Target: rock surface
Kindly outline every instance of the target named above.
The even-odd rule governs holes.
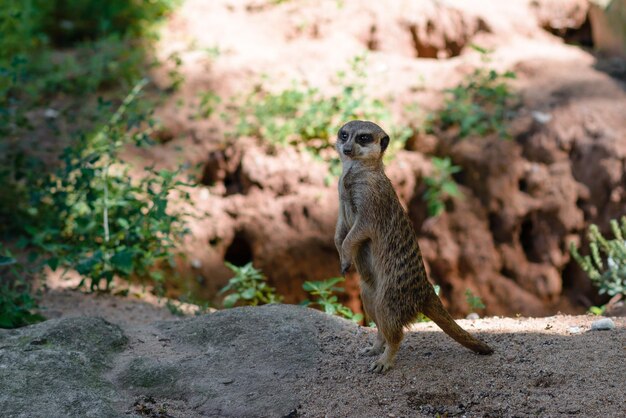
[[[592,325],[592,330],[611,330],[615,329],[615,323],[609,318],[604,318],[593,322]]]
[[[119,327],[96,317],[51,320],[41,324],[14,331],[0,330],[0,387],[0,408],[5,417],[36,417],[67,416],[107,417],[119,416],[118,394],[114,385],[103,377],[103,373],[111,367],[114,355],[127,348],[127,339]]]
[[[615,332],[567,335],[567,328],[575,324],[588,331],[594,318],[561,316],[538,319],[501,319],[459,320],[460,325],[483,338],[497,350],[492,356],[477,356],[454,342],[431,323],[416,324],[410,329],[401,347],[395,368],[383,376],[366,373],[370,358],[357,356],[358,350],[374,341],[375,331],[320,312],[297,306],[278,305],[253,308],[238,308],[197,317],[146,324],[142,321],[113,324],[97,317],[64,317],[13,331],[0,331],[0,407],[4,417],[92,416],[97,417],[145,416],[160,417],[360,416],[365,417],[454,415],[479,416],[544,415],[617,416],[623,409],[625,384],[620,366],[626,335],[626,319],[616,318]],[[102,314],[109,315],[113,309],[102,309]]]

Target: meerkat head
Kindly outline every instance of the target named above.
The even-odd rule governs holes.
[[[381,159],[389,143],[389,137],[384,130],[374,123],[367,121],[354,120],[343,125],[338,132],[336,147],[342,161],[349,160],[377,160]]]

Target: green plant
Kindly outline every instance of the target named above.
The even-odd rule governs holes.
[[[483,309],[487,306],[485,306],[482,300],[479,296],[473,294],[473,293],[470,289],[466,289],[465,294],[466,300],[469,306],[472,311]]]
[[[172,209],[170,204],[172,195],[176,195],[183,201],[188,201],[189,195],[185,188],[193,186],[180,180],[181,168],[175,171],[147,169],[143,176],[135,181],[130,174],[130,167],[117,157],[119,150],[129,142],[144,143],[152,128],[144,116],[130,111],[133,102],[146,82],[142,80],[131,92],[108,122],[93,135],[83,139],[64,151],[61,165],[53,174],[46,176],[27,191],[31,205],[26,214],[24,227],[30,243],[46,255],[48,265],[54,270],[58,267],[77,270],[83,277],[83,283],[88,279],[92,290],[99,289],[103,279],[107,290],[113,278],[149,277],[159,285],[164,276],[160,266],[163,261],[173,263],[178,241],[187,231],[184,219],[191,214],[178,209]]]
[[[195,118],[209,118],[213,114],[217,107],[221,102],[221,98],[212,91],[207,91],[199,94],[198,96],[200,100],[197,113]]]
[[[250,305],[255,306],[265,304],[281,302],[282,298],[276,294],[276,290],[267,284],[267,279],[260,271],[253,267],[252,261],[241,267],[236,266],[226,261],[225,265],[236,275],[229,280],[228,284],[220,290],[220,294],[231,292],[223,299],[223,306],[226,308],[231,308],[239,302],[245,305]]]
[[[433,170],[432,174],[424,179],[427,188],[422,198],[426,201],[429,216],[434,217],[438,216],[445,210],[445,200],[449,197],[457,197],[461,195],[457,185],[452,176],[452,175],[461,171],[459,166],[453,165],[449,157],[441,158],[433,157],[432,161],[433,165]]]
[[[64,93],[83,95],[119,86],[126,90],[139,79],[151,45],[146,39],[153,39],[155,25],[178,4],[179,0],[152,0],[145,2],[122,0],[99,1],[95,0],[7,0],[0,3],[0,99],[0,136],[18,136],[24,133],[24,128],[29,128],[32,117],[27,115],[32,110],[55,103],[53,99]],[[85,119],[82,103],[70,112],[79,120]],[[63,107],[69,107],[75,101],[80,99],[62,96]],[[65,49],[52,49],[60,45]]]
[[[614,237],[613,239],[608,239],[603,236],[596,225],[590,225],[588,232],[590,255],[581,256],[578,249],[574,243],[570,243],[570,252],[573,257],[580,266],[587,274],[591,280],[599,288],[599,294],[607,294],[611,296],[619,294],[626,295],[626,242],[624,238],[626,235],[626,216],[621,218],[621,224],[616,220],[611,220],[610,224]]]
[[[167,89],[171,92],[177,91],[184,82],[185,78],[183,74],[180,72],[183,62],[179,52],[176,51],[169,55],[166,61],[171,62],[173,67],[168,71],[168,75],[170,83],[170,85]]]
[[[363,314],[356,314],[349,308],[340,303],[337,296],[333,293],[343,292],[344,288],[336,287],[335,285],[345,280],[341,276],[323,281],[306,281],[303,285],[303,289],[311,295],[314,299],[313,301],[305,300],[302,304],[305,306],[317,306],[323,310],[328,314],[341,316],[358,323],[363,320]]]
[[[172,314],[176,316],[182,317],[186,316],[184,312],[181,308],[181,303],[179,302],[177,303],[169,299],[166,302],[166,307],[169,311]]]
[[[325,161],[335,160],[335,172],[339,168],[334,153],[326,151],[333,148],[333,140],[339,126],[351,119],[362,119],[373,120],[386,127],[394,139],[391,146],[391,151],[401,148],[412,133],[411,129],[394,124],[390,113],[381,100],[371,98],[365,93],[366,61],[365,56],[358,56],[351,60],[349,71],[340,71],[336,76],[337,94],[329,96],[322,93],[318,88],[294,83],[291,88],[278,92],[267,92],[260,86],[255,89],[240,103],[235,103],[229,107],[237,109],[236,115],[226,115],[227,121],[234,126],[229,135],[233,137],[244,136],[255,136],[277,145],[290,145],[300,147]]]
[[[502,72],[481,67],[474,70],[472,74],[468,76],[464,82],[453,88],[445,90],[448,95],[445,101],[443,109],[438,113],[430,123],[440,123],[443,130],[455,125],[459,127],[459,137],[463,138],[470,135],[484,135],[494,132],[503,138],[508,138],[507,122],[511,115],[512,104],[516,96],[511,91],[507,81],[516,77],[515,73],[510,71]],[[483,62],[489,62],[488,51],[479,47],[473,47],[482,54]]]
[[[589,307],[588,312],[589,313],[590,313],[597,316],[604,315],[604,314],[606,310],[606,306],[604,305],[602,306],[593,306]]]
[[[45,96],[52,96],[59,93],[64,93],[75,95],[95,92],[99,90],[119,86],[126,89],[133,85],[137,80],[141,78],[142,66],[145,59],[144,46],[141,41],[133,39],[125,39],[115,34],[92,41],[78,44],[74,49],[62,52],[49,50],[45,50],[30,58],[28,69],[30,73],[27,88],[31,91],[33,98],[38,93]]]
[[[123,0],[109,0],[104,2],[96,0],[5,0],[0,5],[0,27],[4,36],[0,39],[0,60],[4,54],[10,55],[28,52],[35,48],[51,44],[63,47],[68,47],[87,40],[94,40],[114,34],[122,36],[142,37],[154,35],[153,24],[159,21],[171,11],[179,2],[178,0],[151,0],[147,2]]]
[[[15,328],[35,323],[46,319],[35,310],[38,308],[36,300],[31,295],[32,290],[24,275],[24,267],[13,258],[12,254],[0,244],[0,328]]]

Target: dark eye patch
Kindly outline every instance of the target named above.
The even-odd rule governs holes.
[[[340,140],[343,141],[347,140],[349,136],[347,132],[340,132],[339,135]]]
[[[358,144],[363,145],[373,142],[373,136],[370,134],[359,134],[356,141]]]

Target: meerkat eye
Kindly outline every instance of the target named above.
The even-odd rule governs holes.
[[[340,135],[340,139],[343,141],[347,140],[349,135],[348,134],[347,132],[341,132]]]
[[[362,134],[357,137],[357,141],[360,145],[364,145],[369,143],[373,141],[373,139],[372,135],[368,134]]]

